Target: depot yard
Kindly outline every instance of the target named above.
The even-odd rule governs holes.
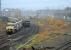
[[[17,48],[26,48],[28,50],[28,48],[32,50],[32,47],[37,50],[39,49],[40,50],[48,50],[46,49],[51,50],[49,49],[55,50],[55,49],[60,47],[61,46],[65,43],[68,43],[66,42],[71,40],[70,38],[71,38],[70,34],[71,34],[70,28],[71,26],[70,22],[66,22],[65,20],[56,18],[48,17],[46,20],[42,19],[43,20],[39,19],[38,20],[37,25],[38,25],[40,29],[39,31],[40,32],[35,35],[30,39],[29,40],[31,41],[27,41],[24,45],[22,45]]]
[[[18,49],[22,50],[20,49],[27,49],[28,50],[28,49],[32,50],[33,47],[35,50],[48,50],[46,49],[51,50],[55,50],[59,48],[65,44],[66,43],[71,41],[71,30],[70,32],[71,28],[71,22],[69,22],[63,19],[55,18],[49,17],[45,19],[37,19],[39,20],[35,19],[35,22],[32,22],[36,24],[35,25],[39,26],[39,30],[37,31],[40,31],[36,34],[32,35],[27,38],[28,39],[25,43],[20,45],[16,45],[16,49],[18,50]],[[5,34],[6,35],[5,31],[6,23],[7,22],[0,21],[0,31],[1,35]],[[24,33],[23,30],[22,33]],[[34,28],[33,26],[32,28]]]

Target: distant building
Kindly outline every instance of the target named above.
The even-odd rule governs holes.
[[[12,17],[18,18],[22,16],[21,14],[21,10],[19,9],[13,9],[5,8],[7,9],[3,9],[2,14],[3,16]]]

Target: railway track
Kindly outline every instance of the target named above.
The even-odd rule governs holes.
[[[0,35],[0,48],[4,47],[4,46],[8,45],[8,42],[10,42],[6,39],[9,37],[5,34],[1,34],[3,35]]]
[[[65,50],[70,47],[71,47],[71,40],[68,40],[70,41],[66,41],[68,42],[63,44],[63,45],[56,49],[57,50]]]
[[[60,43],[60,46],[58,47],[53,46],[53,49],[52,46],[49,46],[46,43],[44,47],[45,49],[47,47],[47,49],[51,48],[51,50],[66,50],[67,48],[71,47],[71,40],[67,40],[67,41]],[[48,38],[48,40],[51,39],[53,40],[60,36],[57,36],[58,34],[55,34],[53,35],[52,33],[50,36],[53,36]],[[29,44],[31,42],[32,39],[29,40],[23,46],[25,46],[26,44]],[[64,35],[64,34],[62,34],[62,37],[63,35],[65,36],[69,36],[69,35]],[[18,50],[21,49],[19,48]],[[35,49],[37,49],[36,47]],[[53,37],[53,38],[52,37]]]
[[[20,50],[18,49],[22,48],[22,46],[24,46],[30,43],[31,43],[31,41],[35,38],[32,38],[38,36],[36,35],[35,35],[31,38],[24,44],[16,50]],[[56,38],[58,34],[54,33],[56,34],[50,34],[48,38],[47,39],[47,40],[52,39],[52,40]],[[42,42],[43,42],[43,41],[42,40]]]
[[[38,31],[38,27],[34,25],[29,28],[25,28],[27,29],[25,31],[24,28],[20,31],[19,31],[17,35],[15,34],[11,36],[10,36],[8,40],[10,41],[9,45],[14,48],[15,48],[15,49],[12,50],[14,50],[17,48],[14,47],[18,44],[20,44],[20,45],[25,43],[28,39],[27,38],[34,34],[36,34]]]

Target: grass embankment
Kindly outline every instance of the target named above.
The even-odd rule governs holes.
[[[4,34],[6,26],[6,23],[2,21],[0,21],[0,35],[3,34]]]
[[[31,48],[31,46],[33,46],[37,45],[50,38],[50,37],[53,37],[53,35],[51,36],[50,35],[54,33],[64,33],[66,30],[68,26],[68,22],[67,24],[64,20],[60,19],[53,18],[49,18],[46,20],[40,20],[39,19],[38,24],[41,29],[40,32],[34,36],[33,37],[32,39],[31,37],[31,41],[30,41],[24,45],[21,46],[24,48]]]

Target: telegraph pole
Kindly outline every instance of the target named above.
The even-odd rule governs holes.
[[[0,1],[0,17],[1,15],[1,0]]]

